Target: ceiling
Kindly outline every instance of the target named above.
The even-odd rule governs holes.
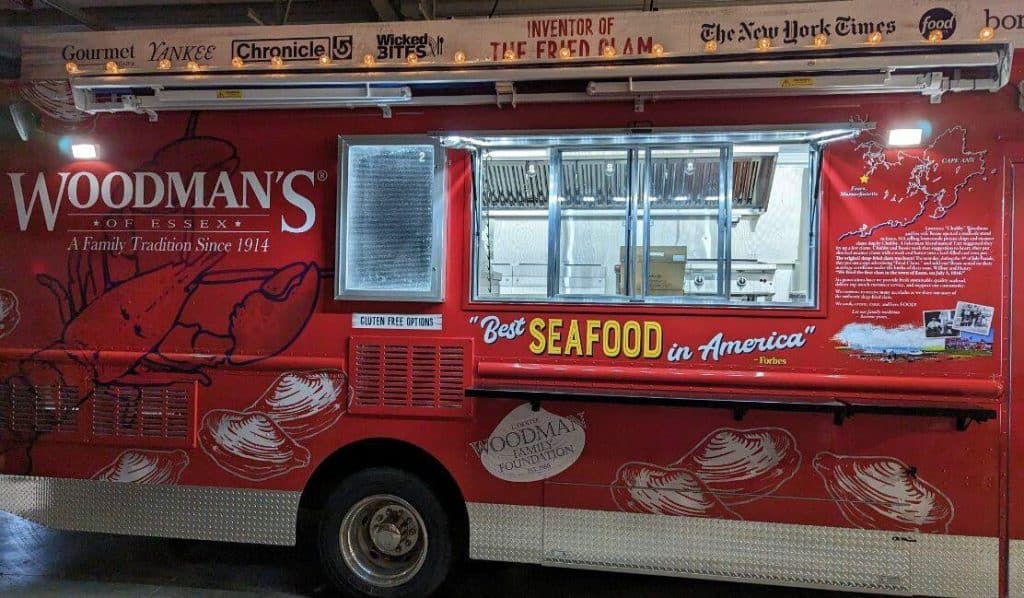
[[[51,32],[166,27],[194,27],[238,25],[264,25],[362,22],[459,18],[590,11],[636,11],[669,8],[767,3],[776,3],[780,0],[496,0],[337,0],[0,0],[0,78],[18,77],[21,34],[28,32]]]

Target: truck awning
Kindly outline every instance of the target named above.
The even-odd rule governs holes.
[[[1008,43],[953,43],[888,47],[786,52],[773,55],[730,55],[716,59],[685,57],[677,59],[620,61],[613,64],[486,66],[409,69],[350,69],[280,72],[237,72],[76,74],[69,79],[76,107],[88,113],[125,112],[155,113],[162,110],[342,107],[406,105],[425,106],[451,106],[481,104],[515,105],[523,103],[634,100],[642,110],[642,102],[674,98],[889,93],[924,94],[937,103],[948,92],[996,91],[1008,82],[1012,49]]]

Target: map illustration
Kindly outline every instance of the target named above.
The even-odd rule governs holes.
[[[874,139],[859,143],[855,149],[864,161],[865,170],[860,179],[862,186],[853,190],[863,190],[874,174],[884,175],[885,180],[894,182],[907,181],[903,189],[884,189],[882,199],[896,204],[891,217],[881,222],[861,224],[859,228],[840,234],[839,241],[852,237],[867,238],[882,228],[902,228],[910,226],[923,217],[939,220],[945,217],[957,204],[962,193],[973,178],[981,176],[987,180],[985,159],[988,150],[970,151],[967,147],[967,130],[960,125],[945,131],[935,137],[931,144],[921,149],[901,150],[894,153],[878,140]]]

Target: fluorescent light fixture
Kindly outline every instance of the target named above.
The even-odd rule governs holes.
[[[538,150],[534,149],[523,149],[521,150],[513,149],[507,150],[488,150],[485,155],[484,158],[499,159],[540,160],[541,159],[546,160],[548,157],[548,151],[545,149]]]
[[[901,129],[890,129],[888,139],[888,145],[892,147],[903,147],[920,145],[922,140],[923,130],[919,128],[905,128]]]
[[[777,145],[736,145],[734,148],[734,154],[746,154],[750,153],[761,154],[778,154],[780,147]]]
[[[582,199],[583,202],[594,202],[596,198],[593,196],[583,196]]]
[[[98,156],[97,145],[86,143],[80,143],[78,144],[72,144],[71,149],[72,156],[77,160],[95,160]]]
[[[683,195],[679,196],[676,196],[672,197],[673,201],[689,201],[689,198],[690,199],[688,195]]]

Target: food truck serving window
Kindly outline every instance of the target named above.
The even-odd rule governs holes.
[[[339,150],[339,204],[336,285],[335,294],[338,299],[440,302],[442,298],[442,254],[445,207],[442,175],[444,153],[434,138],[416,136],[368,136],[341,138]]]
[[[475,148],[474,249],[474,299],[480,301],[625,302],[797,307],[815,307],[817,300],[818,181],[822,141],[854,134],[852,130],[830,129],[816,132],[718,134],[563,137],[556,135],[461,142]]]

